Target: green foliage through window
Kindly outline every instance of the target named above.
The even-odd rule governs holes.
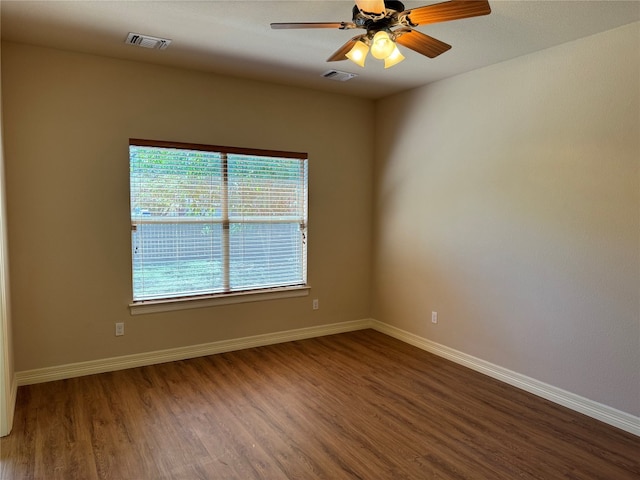
[[[212,294],[306,284],[307,181],[307,155],[253,150],[243,154],[235,148],[216,151],[214,147],[159,143],[131,140],[130,145],[130,182],[132,237],[133,295],[134,301]]]

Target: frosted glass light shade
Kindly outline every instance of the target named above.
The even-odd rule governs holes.
[[[357,41],[352,48],[347,54],[346,52],[346,57],[361,67],[365,66],[366,57],[369,50],[369,47],[364,43],[360,41]]]
[[[380,59],[384,59],[391,55],[395,47],[395,43],[391,39],[388,34],[384,31],[378,31],[374,36],[372,42],[371,49],[371,53],[375,58]]]
[[[393,66],[403,61],[405,58],[401,53],[397,47],[396,45],[394,49],[392,52],[389,56],[384,59],[384,67],[385,69]]]

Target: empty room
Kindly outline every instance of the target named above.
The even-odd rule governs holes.
[[[636,1],[217,1],[0,1],[0,70],[0,253],[0,479],[481,479],[640,479],[640,2]]]

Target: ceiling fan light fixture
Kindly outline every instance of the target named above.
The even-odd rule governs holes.
[[[418,26],[482,16],[492,12],[488,0],[446,0],[414,8],[407,9],[401,0],[355,0],[356,5],[352,7],[352,22],[303,22],[271,23],[271,28],[276,29],[336,28],[341,30],[362,29],[367,33],[351,38],[326,60],[332,62],[348,59],[364,68],[367,54],[371,52],[373,57],[384,61],[384,67],[389,68],[404,60],[404,56],[398,51],[396,40],[403,46],[428,58],[434,58],[451,49],[451,45],[415,30]]]
[[[361,67],[364,67],[367,55],[369,51],[369,46],[361,41],[357,41],[349,52],[345,54],[347,58]]]
[[[390,56],[393,52],[395,47],[395,43],[391,39],[386,31],[381,30],[374,35],[372,40],[371,51],[372,56],[378,59],[384,59]]]
[[[393,51],[389,56],[384,59],[384,69],[389,68],[403,61],[405,58],[396,46],[395,47]]]

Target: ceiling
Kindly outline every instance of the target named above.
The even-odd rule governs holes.
[[[640,20],[640,1],[589,1],[490,0],[491,15],[417,27],[420,31],[452,45],[451,49],[433,60],[400,46],[407,60],[385,71],[381,61],[369,58],[364,69],[348,61],[326,63],[326,59],[344,43],[363,30],[306,29],[302,30],[271,30],[270,22],[335,22],[351,20],[352,1],[249,1],[245,0],[223,1],[118,1],[100,0],[48,1],[0,0],[1,36],[5,40],[242,77],[372,98],[379,98],[441,79],[614,28]],[[128,45],[124,42],[129,32],[171,39],[172,43],[167,50],[152,50]],[[323,78],[321,74],[331,69],[357,73],[357,77],[345,83]],[[405,8],[413,8],[438,1],[405,1]]]

